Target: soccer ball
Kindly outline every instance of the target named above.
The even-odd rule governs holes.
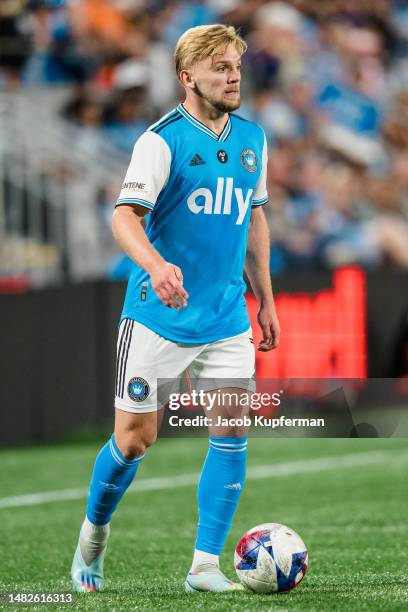
[[[284,525],[273,523],[265,523],[254,527],[242,536],[236,547],[234,558],[235,569],[242,584],[251,590],[258,593],[275,593],[288,591],[298,585],[305,575],[308,565],[308,553],[304,542],[296,532]]]

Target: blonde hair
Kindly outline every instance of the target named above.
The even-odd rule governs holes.
[[[174,54],[177,74],[182,70],[189,69],[197,62],[221,52],[231,43],[240,55],[246,52],[247,46],[245,42],[238,34],[233,26],[229,26],[222,24],[209,25],[199,26],[191,28],[182,34],[177,43]]]

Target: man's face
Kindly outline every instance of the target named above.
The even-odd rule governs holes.
[[[191,73],[194,83],[193,89],[195,93],[206,100],[212,106],[216,109],[222,112],[228,112],[237,109],[240,105],[241,56],[237,51],[233,45],[228,45],[222,53],[206,58],[192,66]]]

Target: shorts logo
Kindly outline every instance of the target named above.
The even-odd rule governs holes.
[[[242,151],[241,156],[241,162],[244,167],[247,171],[252,173],[256,171],[257,170],[257,166],[258,164],[256,154],[250,149],[246,149]]]
[[[146,380],[140,377],[134,377],[129,381],[127,389],[129,397],[135,402],[139,402],[145,400],[148,396],[150,392],[150,387]]]

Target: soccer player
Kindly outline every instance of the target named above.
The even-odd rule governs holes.
[[[247,46],[232,27],[217,24],[192,28],[182,35],[176,46],[175,59],[177,75],[185,91],[185,101],[147,130],[136,143],[113,217],[113,231],[115,238],[134,263],[127,290],[118,336],[114,434],[97,455],[90,486],[85,520],[82,525],[71,571],[74,586],[77,591],[101,590],[104,584],[103,567],[112,513],[133,480],[148,447],[154,442],[157,431],[157,379],[178,378],[188,367],[192,377],[205,381],[218,380],[218,389],[247,394],[251,391],[255,367],[255,354],[244,296],[243,268],[246,260],[247,274],[259,303],[258,321],[263,333],[258,350],[267,351],[278,346],[279,324],[274,304],[269,269],[269,235],[262,207],[266,202],[267,143],[262,128],[233,114],[240,104],[241,58]],[[185,582],[186,592],[214,591],[220,592],[243,588],[226,578],[219,568],[219,560],[245,481],[247,438],[228,426],[221,437],[210,427],[209,447],[198,486],[199,519],[192,565]],[[146,230],[141,221],[149,213]]]

